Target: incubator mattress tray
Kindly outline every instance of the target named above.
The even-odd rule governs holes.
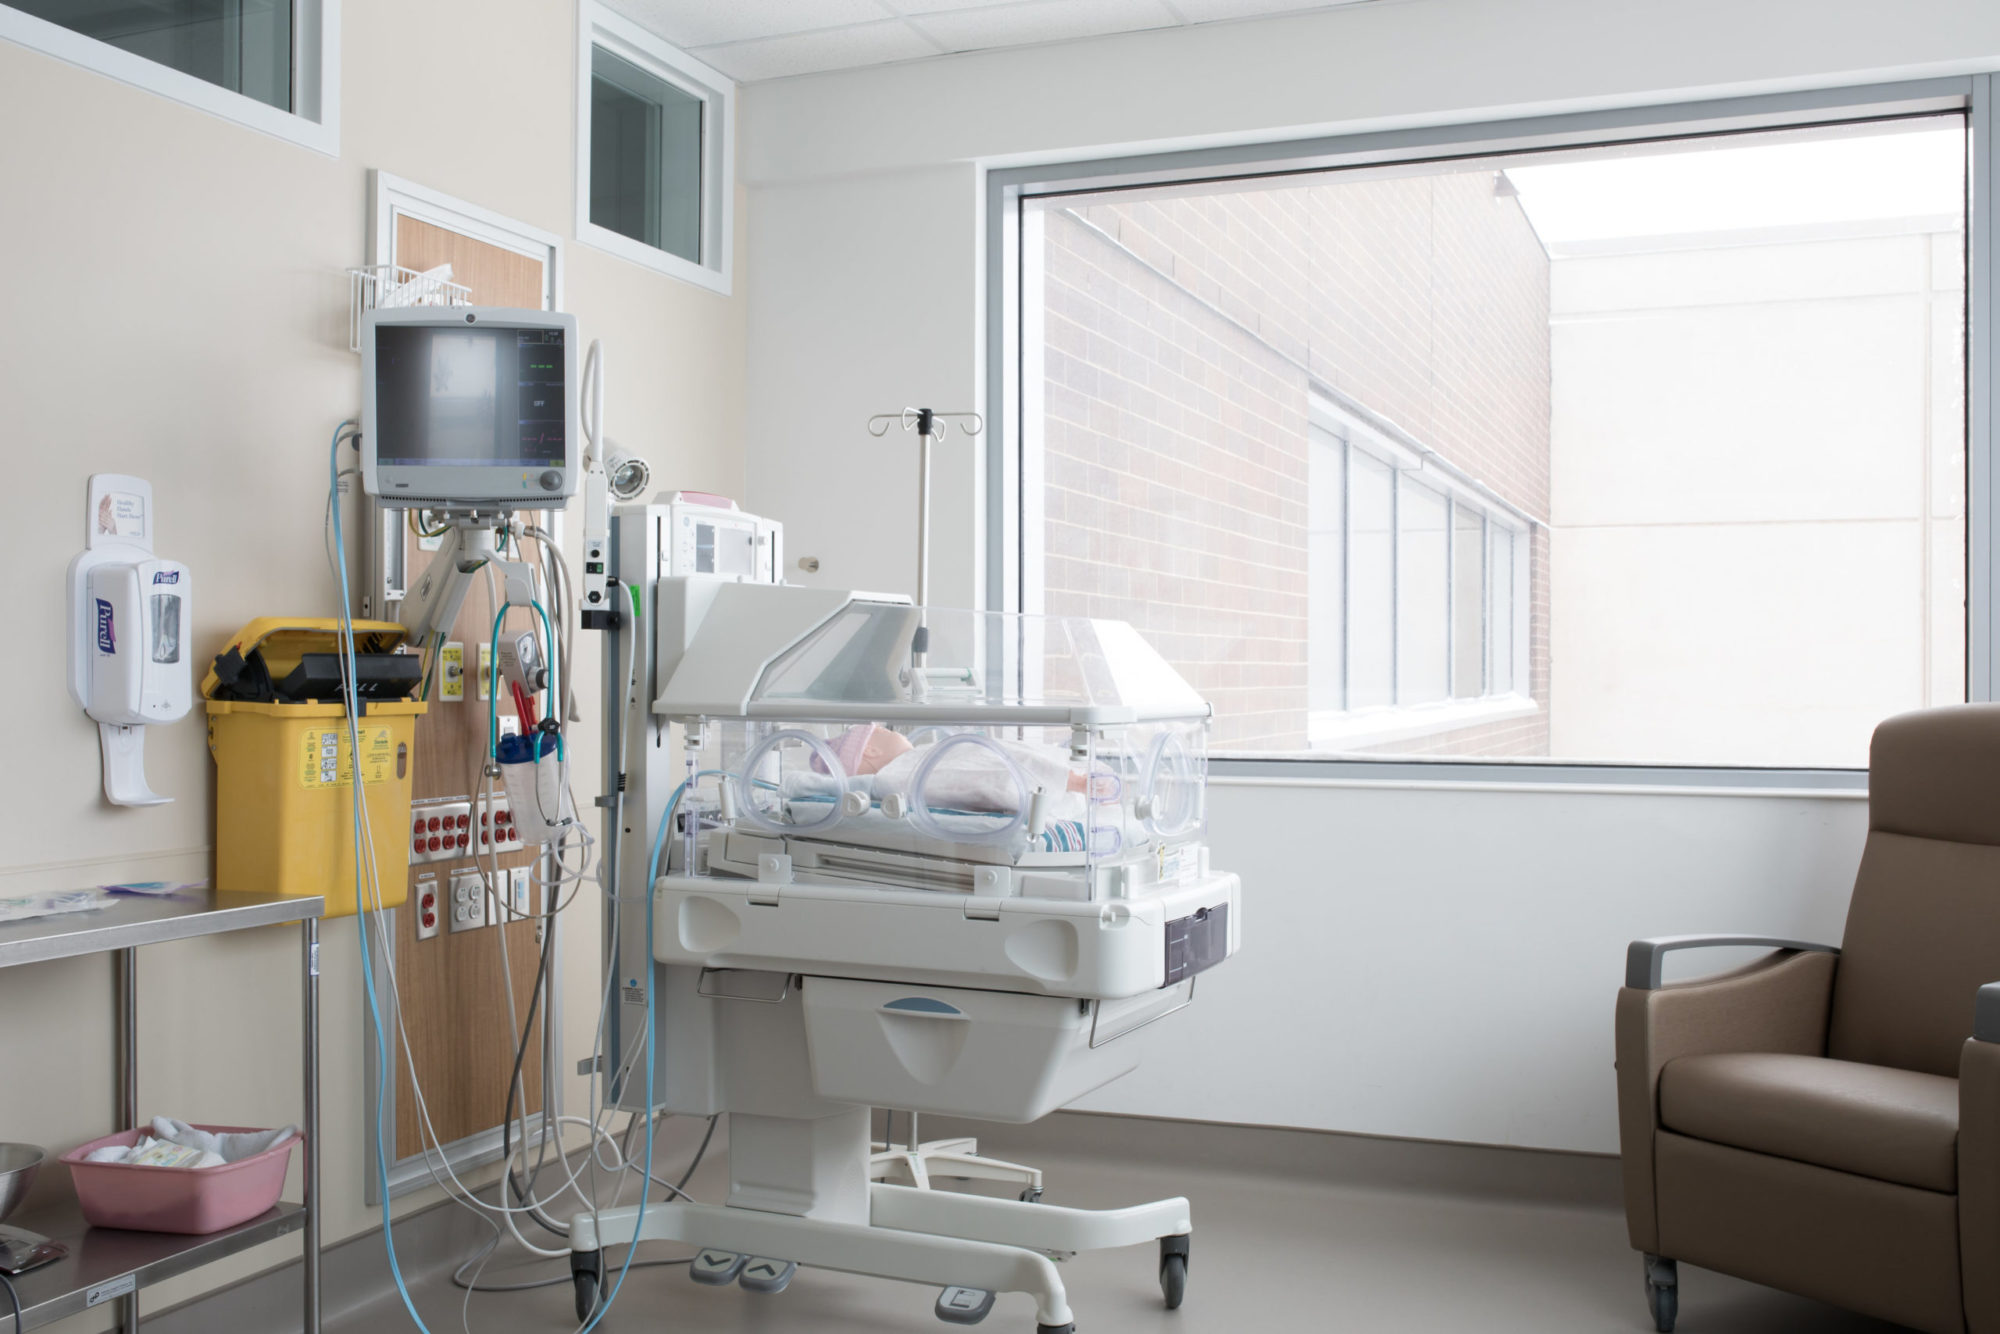
[[[789,883],[705,876],[666,875],[655,882],[654,955],[663,964],[763,970],[1108,1000],[1135,996],[1183,981],[1234,952],[1240,936],[1239,881],[1232,873],[1213,873],[1128,898],[1090,902],[837,884]]]

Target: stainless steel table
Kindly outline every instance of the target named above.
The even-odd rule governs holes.
[[[117,1126],[127,1130],[137,1126],[137,950],[144,945],[257,927],[298,924],[302,948],[304,1200],[298,1204],[282,1203],[258,1218],[219,1233],[193,1236],[89,1228],[71,1204],[9,1220],[68,1244],[68,1257],[13,1279],[23,1306],[23,1325],[29,1330],[112,1300],[120,1304],[120,1330],[132,1334],[140,1328],[139,1292],[147,1286],[271,1239],[303,1230],[304,1334],[318,1334],[320,1328],[319,981],[319,921],[325,911],[323,898],[227,894],[203,890],[168,897],[124,896],[105,910],[0,924],[0,968],[91,954],[113,954],[117,1061]]]

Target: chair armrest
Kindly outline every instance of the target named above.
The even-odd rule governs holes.
[[[1664,956],[1670,951],[1693,948],[1740,946],[1754,946],[1793,951],[1840,953],[1837,947],[1816,943],[1761,936],[1731,935],[1682,935],[1633,941],[1628,948],[1625,986],[1637,990],[1657,990],[1661,987]],[[2000,1029],[2000,1009],[1995,1010],[1996,1027]],[[2000,1007],[2000,996],[1996,996],[1995,1004]]]
[[[1978,991],[1976,999],[1973,1035],[1975,1040],[1986,1043],[2000,1043],[2000,981],[1983,985]]]

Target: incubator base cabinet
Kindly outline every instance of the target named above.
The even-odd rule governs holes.
[[[1241,925],[1237,876],[1210,867],[1204,839],[1207,704],[1125,624],[932,609],[863,595],[707,578],[663,577],[659,507],[629,506],[616,519],[616,565],[645,608],[606,651],[607,697],[627,700],[606,764],[626,779],[615,849],[625,891],[609,931],[619,994],[606,1090],[625,1107],[644,1109],[646,1012],[653,1015],[653,1106],[692,1117],[728,1113],[730,1188],[726,1204],[656,1203],[577,1215],[572,1240],[579,1316],[589,1315],[617,1274],[602,1248],[646,1238],[700,1247],[692,1277],[776,1292],[801,1265],[936,1285],[940,1318],[970,1323],[1003,1291],[1030,1294],[1043,1331],[1069,1329],[1073,1318],[1053,1260],[1084,1250],[1156,1243],[1167,1305],[1180,1304],[1192,1221],[1184,1198],[1096,1212],[872,1180],[871,1107],[1018,1122],[1036,1119],[1135,1067],[1133,1031],[1190,1003],[1199,973],[1235,952]]]

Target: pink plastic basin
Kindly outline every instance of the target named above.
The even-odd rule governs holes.
[[[303,1138],[295,1134],[253,1157],[214,1167],[196,1169],[86,1162],[87,1155],[105,1146],[133,1146],[148,1130],[133,1130],[111,1135],[77,1146],[60,1159],[70,1169],[81,1211],[91,1226],[196,1235],[212,1233],[249,1221],[273,1207],[281,1194],[292,1148]],[[204,1125],[195,1128],[213,1133],[254,1133],[256,1128]]]

